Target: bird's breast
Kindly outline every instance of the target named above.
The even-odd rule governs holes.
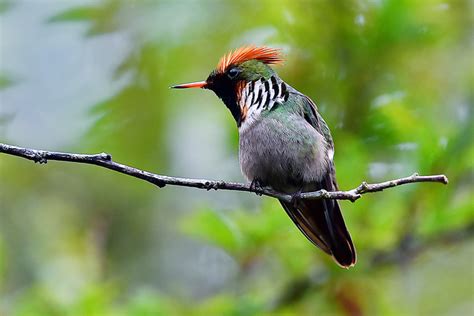
[[[320,180],[328,169],[329,164],[327,152],[327,145],[323,136],[319,133],[299,115],[287,113],[273,112],[260,118],[245,128],[239,130],[239,157],[242,173],[251,181],[257,179],[263,183],[281,191],[292,192],[299,190],[305,185]]]

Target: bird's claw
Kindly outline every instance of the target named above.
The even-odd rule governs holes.
[[[37,163],[41,164],[45,164],[47,163],[46,152],[40,151],[37,151],[33,157],[34,162]]]
[[[302,189],[299,190],[291,195],[291,199],[290,203],[296,208],[297,207],[300,200],[301,200],[302,194]]]
[[[258,195],[261,196],[263,195],[263,186],[260,180],[258,179],[253,179],[250,184],[250,189]]]

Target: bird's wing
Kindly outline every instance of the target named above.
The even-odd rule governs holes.
[[[329,128],[327,124],[319,113],[318,113],[316,104],[308,97],[298,92],[298,97],[301,101],[301,113],[305,120],[319,133],[325,138],[328,147],[327,147],[329,159],[332,163],[334,155],[334,145],[332,137]]]
[[[347,229],[337,200],[324,199],[322,200],[303,200],[296,206],[289,203],[281,202],[290,217],[309,240],[326,252],[332,255],[339,264],[344,267],[348,267],[354,265],[356,261],[356,252],[349,233]],[[316,106],[313,101],[304,95],[295,91],[297,102],[300,106],[300,113],[309,124],[326,139],[326,158],[329,162],[329,167],[320,181],[314,184],[314,189],[324,189],[328,191],[334,191],[338,190],[335,173],[335,169],[333,161],[334,149],[333,141],[328,126],[317,110]]]

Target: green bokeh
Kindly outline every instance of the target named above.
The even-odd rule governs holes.
[[[287,61],[275,69],[286,82],[312,98],[330,126],[336,146],[336,166],[341,189],[355,188],[362,181],[375,182],[413,174],[447,174],[450,184],[413,184],[366,196],[354,203],[340,202],[358,252],[358,264],[350,270],[339,269],[331,259],[307,242],[275,200],[237,192],[209,192],[177,187],[156,188],[144,182],[92,166],[53,162],[41,166],[10,156],[0,155],[0,315],[435,315],[466,315],[474,313],[473,182],[474,152],[473,134],[474,72],[472,40],[474,2],[470,1],[183,1],[91,1],[87,3],[56,1],[0,1],[0,141],[17,145],[72,152],[108,152],[119,162],[162,174],[241,181],[237,157],[237,131],[231,115],[215,96],[207,91],[170,91],[173,84],[204,79],[224,53],[244,44],[262,44],[282,48]],[[78,73],[66,73],[69,66]]]

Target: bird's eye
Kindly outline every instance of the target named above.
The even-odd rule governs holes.
[[[239,68],[235,67],[234,67],[230,69],[229,69],[227,73],[227,74],[230,79],[234,79],[235,78],[240,74],[241,70]]]

